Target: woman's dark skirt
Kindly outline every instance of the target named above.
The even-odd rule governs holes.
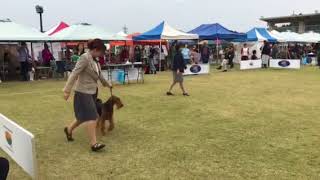
[[[95,120],[99,117],[98,116],[96,105],[97,94],[92,95],[79,92],[76,91],[74,97],[74,111],[77,121],[84,122]]]

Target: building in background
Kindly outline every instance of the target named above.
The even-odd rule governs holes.
[[[320,14],[317,10],[315,13],[311,14],[305,14],[299,13],[301,14],[294,14],[290,16],[274,17],[264,18],[263,16],[260,20],[267,22],[270,30],[276,30],[282,32],[286,31],[290,31],[299,33],[303,33],[311,31],[320,33]]]

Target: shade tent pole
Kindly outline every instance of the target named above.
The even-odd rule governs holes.
[[[162,52],[162,40],[160,37],[160,51],[159,60],[160,58],[159,63],[159,72],[161,72],[161,66]]]
[[[219,59],[219,49],[218,44],[219,46],[219,40],[217,36],[216,42],[217,40],[216,44],[217,58],[217,64],[219,64],[219,61],[218,63]]]

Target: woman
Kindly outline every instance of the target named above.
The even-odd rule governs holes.
[[[137,62],[142,62],[142,54],[141,50],[139,46],[136,46],[134,50],[134,61]]]
[[[183,48],[181,52],[183,56],[185,64],[189,64],[190,62],[190,48],[189,50],[187,43],[184,48]]]
[[[250,52],[249,47],[248,49],[246,42],[241,50],[241,59],[242,61],[249,60],[249,55],[250,54],[249,50]]]
[[[43,66],[50,67],[50,63],[53,59],[54,61],[54,58],[52,54],[49,49],[48,45],[45,43],[44,46],[44,48],[42,52]]]
[[[173,73],[173,82],[171,86],[170,87],[169,91],[167,93],[168,96],[172,96],[175,95],[171,92],[174,86],[175,86],[178,82],[183,93],[183,96],[190,96],[185,90],[183,83],[183,76],[184,70],[186,67],[186,65],[182,54],[180,50],[180,46],[178,45],[176,45],[176,50],[177,54],[175,55],[172,69]]]
[[[230,46],[229,50],[227,52],[227,57],[226,57],[228,60],[228,65],[230,65],[230,69],[233,69],[234,67],[234,62],[233,61],[235,56],[234,47],[232,46]]]
[[[201,55],[197,49],[198,48],[194,47],[193,48],[191,52],[192,63],[197,64],[199,64],[201,59]]]
[[[101,73],[101,68],[99,64],[96,59],[104,54],[106,48],[102,40],[98,39],[94,39],[96,40],[89,41],[88,44],[89,51],[81,56],[69,78],[64,89],[64,96],[65,100],[69,99],[72,87],[75,85],[74,105],[74,109],[76,120],[67,127],[64,130],[68,141],[73,141],[72,133],[79,125],[83,124],[87,126],[87,130],[88,134],[90,140],[91,150],[95,152],[101,150],[106,146],[103,144],[97,143],[96,136],[96,124],[98,117],[96,106],[96,102],[98,87],[98,80],[100,80],[103,85],[112,88],[112,85],[107,82],[104,78]]]
[[[85,48],[83,43],[79,43],[77,47],[78,51],[78,55],[80,55],[80,56],[84,54],[85,52]]]
[[[157,74],[156,68],[154,62],[155,64],[157,53],[157,49],[156,51],[155,47],[152,47],[150,50],[149,60],[150,74]]]

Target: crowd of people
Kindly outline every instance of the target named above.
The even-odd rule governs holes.
[[[141,45],[114,47],[106,50],[103,56],[98,58],[101,66],[103,70],[107,63],[116,64],[131,62],[141,62],[147,66],[146,73],[155,74],[161,69],[162,70],[171,69],[176,52],[176,45],[182,45],[177,42],[172,43],[163,45],[160,50],[160,45]],[[35,72],[35,68],[39,66],[49,67],[61,73],[67,71],[71,72],[75,66],[81,55],[88,51],[85,43],[79,43],[74,46],[66,46],[62,52],[62,61],[56,59],[53,55],[48,44],[44,43],[43,48],[40,54],[40,58],[33,61],[30,50],[25,42],[21,42],[17,49],[17,55],[19,63],[19,68],[22,82],[32,80]],[[306,59],[307,64],[311,61],[309,57],[317,57],[318,61],[320,60],[320,44],[314,44],[309,45],[303,44],[285,44],[270,43],[265,41],[261,49],[252,49],[245,43],[241,49],[240,56],[241,61],[262,59],[262,68],[267,68],[270,59]],[[213,58],[218,59],[219,65],[218,69],[223,69],[223,72],[233,68],[236,48],[232,45],[223,45],[226,47],[218,51],[216,47],[210,46],[205,41],[202,45],[183,45],[181,51],[185,64],[205,64],[210,62]],[[4,64],[8,64],[10,54],[5,51],[3,60]]]

